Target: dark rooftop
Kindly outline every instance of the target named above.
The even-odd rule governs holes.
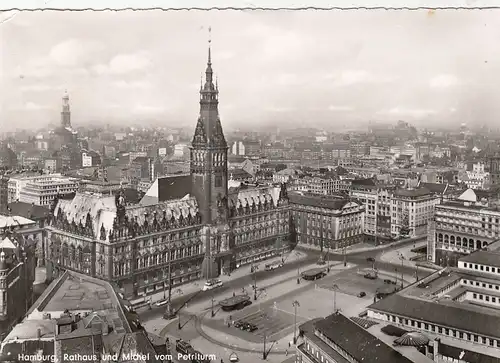
[[[401,316],[427,322],[431,322],[437,325],[453,328],[477,334],[498,338],[500,338],[500,316],[487,313],[485,310],[481,312],[459,306],[455,306],[450,304],[417,299],[403,296],[399,294],[393,294],[369,306],[368,309]]]
[[[500,253],[493,251],[484,251],[480,250],[467,255],[459,260],[463,262],[473,263],[490,266],[496,267],[500,267]]]
[[[421,182],[420,184],[419,182],[419,187],[422,187],[427,189],[432,193],[441,195],[445,193],[448,187],[448,184],[434,183],[427,183]]]
[[[342,209],[350,200],[343,198],[335,198],[322,196],[310,195],[304,195],[296,193],[289,193],[288,195],[290,203],[305,205],[311,206],[319,208],[325,208],[329,209],[338,210]]]
[[[316,329],[350,355],[358,362],[405,363],[410,363],[411,361],[400,353],[392,348],[357,324],[348,318],[341,314],[337,313],[331,315],[315,324]]]
[[[438,346],[438,350],[439,354],[444,355],[442,356],[450,357],[458,361],[463,351],[465,353],[461,361],[471,363],[498,363],[498,357],[493,357],[478,353],[469,351],[456,347],[440,343]]]
[[[376,185],[375,181],[371,178],[366,178],[368,179],[356,179],[352,181],[352,185],[353,187],[358,186],[373,187],[377,186]]]
[[[233,306],[249,300],[250,300],[250,297],[247,295],[238,295],[223,300],[219,302],[219,305],[222,306]]]
[[[46,218],[50,215],[50,211],[48,208],[41,206],[23,202],[14,202],[8,204],[8,208],[11,214],[21,216],[33,220],[37,220]]]
[[[160,202],[170,200],[179,199],[191,193],[191,175],[181,174],[183,175],[166,176],[168,177],[158,178],[158,201]]]
[[[430,196],[431,192],[429,189],[422,187],[423,188],[407,189],[396,189],[394,193],[397,196],[414,198],[417,197]]]

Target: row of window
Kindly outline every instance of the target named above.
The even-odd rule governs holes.
[[[464,268],[488,272],[500,274],[500,267],[493,267],[464,262]]]
[[[473,293],[473,299],[477,300],[477,299],[486,301],[487,302],[497,303],[497,298],[499,303],[500,303],[500,298],[492,297],[488,295],[479,294],[475,293]]]
[[[494,339],[489,338],[475,334],[470,333],[444,327],[428,323],[424,323],[410,319],[402,318],[387,314],[387,320],[390,321],[414,328],[421,329],[434,333],[440,334],[456,338],[478,343],[497,347],[498,341]]]

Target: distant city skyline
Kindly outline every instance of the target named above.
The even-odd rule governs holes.
[[[370,121],[391,122],[404,120],[418,126],[495,124],[500,117],[500,107],[496,98],[500,90],[500,49],[497,42],[500,36],[499,10],[368,11],[309,11],[281,12],[277,11],[101,12],[21,12],[0,26],[2,50],[0,120],[5,131],[17,128],[37,128],[59,123],[62,97],[66,89],[69,93],[73,127],[98,123],[128,126],[142,121],[156,125],[194,127],[198,114],[200,79],[207,61],[208,27],[212,27],[212,49],[213,67],[219,83],[221,121],[225,129],[275,124],[279,126],[300,125],[342,129],[365,125]]]

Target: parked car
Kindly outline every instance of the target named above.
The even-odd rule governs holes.
[[[361,291],[358,295],[359,298],[362,298],[366,296],[366,293],[362,291],[362,293]]]
[[[373,257],[369,257],[365,260],[367,260],[367,262],[371,262],[371,263],[375,262],[375,259]]]
[[[396,282],[394,280],[388,279],[384,279],[384,283],[389,284],[394,284],[395,286]]]
[[[245,325],[244,323],[244,329],[242,329],[248,332],[253,332],[257,330],[259,328],[255,325],[250,323],[246,323]]]
[[[217,279],[214,279],[206,281],[202,289],[202,291],[207,291],[220,287],[224,286],[223,285],[222,281]]]
[[[373,274],[369,273],[368,273],[364,275],[364,279],[365,278],[373,280],[377,279],[377,276]]]
[[[242,328],[246,322],[242,321],[238,321],[234,324],[234,328],[235,327],[239,329],[240,329],[244,330]]]

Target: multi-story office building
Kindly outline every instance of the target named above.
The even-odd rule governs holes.
[[[341,182],[340,178],[336,177],[321,176],[317,176],[311,177],[306,176],[302,177],[293,179],[290,188],[291,190],[302,191],[320,195],[332,195],[341,192]]]
[[[129,205],[122,191],[115,196],[101,196],[83,192],[77,193],[73,200],[59,200],[54,209],[52,222],[48,229],[50,245],[46,254],[49,260],[48,276],[67,270],[74,270],[109,281],[115,282],[127,297],[142,296],[164,288],[166,284],[177,285],[202,277],[211,278],[230,271],[238,266],[277,254],[289,247],[280,241],[289,240],[290,214],[286,186],[251,186],[229,181],[227,159],[228,148],[218,113],[218,89],[214,84],[210,54],[206,72],[206,81],[200,92],[200,112],[191,146],[190,174],[170,176],[156,180],[139,205]],[[171,276],[166,275],[167,270],[171,270]]]
[[[0,339],[3,339],[8,333],[27,312],[33,301],[33,284],[35,277],[35,244],[33,240],[24,237],[13,233],[4,232],[0,238]]]
[[[36,205],[46,206],[50,206],[58,194],[59,195],[65,195],[73,193],[78,189],[79,185],[78,179],[65,177],[58,175],[53,175],[50,174],[36,177],[29,180],[20,191],[19,196],[19,202],[32,203]]]
[[[496,206],[490,206],[486,200],[481,201],[473,190],[469,189],[456,199],[447,201],[435,207],[434,229],[433,233],[429,235],[428,243],[430,252],[429,257],[433,262],[442,266],[456,266],[458,259],[475,251],[484,248],[494,241],[500,238],[500,209]]]
[[[9,200],[8,195],[8,185],[9,177],[6,175],[0,174],[0,214],[5,213],[6,211]]]
[[[406,288],[383,299],[368,307],[368,317],[384,323],[394,325],[403,329],[422,333],[430,339],[439,339],[441,345],[449,349],[441,349],[441,355],[452,359],[436,361],[485,362],[500,362],[500,292],[500,263],[499,242],[490,244],[485,250],[477,251],[458,260],[458,267],[449,267],[433,274]]]
[[[427,234],[427,229],[428,221],[434,217],[434,207],[441,202],[441,196],[432,193],[429,189],[423,187],[412,189],[396,189],[393,193],[391,201],[391,234],[396,237],[402,234],[402,230],[406,230],[406,234],[410,236],[419,236]]]
[[[29,175],[21,174],[11,176],[8,182],[8,202],[10,203],[18,201],[23,201],[31,203],[34,202],[38,205],[48,205],[51,203],[45,204],[36,203],[36,200],[28,200],[30,201],[21,200],[21,193],[25,191],[29,183],[31,188],[33,188],[35,197],[37,195],[36,191],[49,191],[48,195],[55,192],[54,197],[57,193],[57,189],[59,186],[59,194],[61,195],[73,193],[78,186],[78,179],[64,177],[60,174],[47,174],[41,175],[37,173]],[[42,188],[44,185],[46,188]],[[30,198],[28,195],[26,198]]]
[[[391,213],[391,205],[392,195],[394,188],[390,186],[382,185],[377,185],[373,179],[360,179],[358,180],[353,180],[351,186],[350,195],[361,203],[365,207],[364,226],[364,232],[367,236],[367,240],[377,243],[381,242],[385,239],[391,238],[391,224],[392,220]]]
[[[297,243],[301,245],[309,245],[322,248],[341,249],[346,247],[363,241],[364,206],[347,198],[329,196],[321,196],[296,192],[291,192],[289,196],[292,219],[292,229],[296,236]]]

